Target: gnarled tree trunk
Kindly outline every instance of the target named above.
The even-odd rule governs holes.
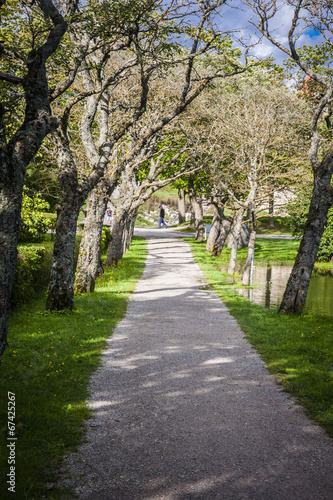
[[[109,193],[107,187],[102,179],[98,185],[89,193],[87,204],[87,212],[83,234],[80,246],[74,286],[74,291],[81,293],[93,292],[95,288],[95,282],[97,277],[102,274],[103,270],[101,259],[101,237],[102,233],[104,216],[109,198]]]
[[[198,242],[202,242],[204,238],[203,214],[202,197],[195,191],[192,177],[189,177],[188,182],[188,192],[190,200],[191,205],[194,212],[196,227],[196,235],[195,237]]]
[[[0,360],[7,344],[8,324],[8,320],[10,308],[10,299],[17,256],[17,248],[19,236],[21,217],[22,194],[24,174],[17,166],[12,167],[10,159],[6,157],[6,168],[13,173],[2,186],[0,197],[0,274],[1,278],[0,283]]]
[[[217,241],[218,237],[220,233],[223,220],[224,211],[224,207],[220,205],[216,202],[217,203],[213,203],[214,207],[214,214],[211,227],[207,241],[205,251],[210,252],[212,252]]]
[[[269,226],[270,228],[274,228],[275,227],[274,218],[274,190],[269,193]]]
[[[230,231],[231,225],[230,221],[225,217],[223,217],[222,222],[220,229],[219,235],[214,245],[212,252],[212,256],[217,257],[219,257],[222,251],[224,245],[228,236]]]
[[[118,261],[123,257],[124,253],[124,239],[126,227],[125,226],[127,211],[123,208],[118,205],[114,217],[112,230],[111,237],[111,241],[108,248],[106,261],[105,264],[107,266],[117,265]]]
[[[138,211],[138,209],[132,209],[128,214],[126,219],[124,235],[123,239],[124,247],[124,254],[129,250],[132,240],[134,232],[135,223]]]
[[[74,264],[75,240],[76,236],[77,222],[80,210],[82,204],[82,200],[72,192],[68,190],[66,199],[61,202],[58,212],[55,241],[52,261],[52,265],[46,305],[46,308],[50,310],[57,310],[72,309],[74,301],[74,278],[73,274]]]
[[[46,68],[47,61],[56,50],[67,28],[67,23],[50,0],[49,2],[38,3],[45,17],[50,19],[52,23],[49,33],[44,42],[37,48],[27,55],[25,77],[2,73],[2,80],[7,80],[8,84],[22,85],[24,91],[25,109],[23,122],[16,132],[11,131],[8,135],[7,126],[4,119],[5,107],[0,102],[0,271],[1,275],[0,286],[0,363],[7,344],[8,322],[12,285],[17,256],[17,249],[21,220],[22,193],[26,168],[38,151],[45,137],[57,126],[57,122],[52,116],[49,99],[48,76]],[[2,0],[1,5],[6,4]]]
[[[190,222],[189,227],[191,228],[195,228],[195,224],[196,220],[195,217],[195,213],[192,205],[190,202]]]
[[[55,134],[58,142],[57,153],[60,167],[59,180],[61,189],[56,228],[56,233],[48,292],[46,304],[46,308],[50,310],[55,310],[72,309],[74,301],[74,262],[75,242],[78,216],[86,195],[79,185],[77,174],[76,167],[67,142],[60,134]]]
[[[178,212],[179,224],[181,224],[185,222],[186,218],[186,207],[185,196],[185,192],[183,189],[179,189],[178,192]]]
[[[299,313],[303,310],[313,269],[321,239],[327,219],[327,213],[332,204],[333,199],[332,195],[331,180],[333,168],[333,146],[331,146],[326,156],[319,167],[314,174],[314,182],[312,196],[307,221],[302,239],[294,265],[288,281],[280,307],[278,312],[291,313]]]
[[[231,242],[231,252],[229,264],[227,273],[232,275],[235,273],[237,254],[238,246],[238,242],[242,225],[245,209],[240,207],[235,214],[230,231],[231,237],[232,235]]]
[[[251,272],[251,268],[253,264],[254,255],[255,239],[256,241],[257,224],[256,217],[253,209],[252,208],[250,216],[251,217],[250,222],[250,236],[249,240],[246,260],[243,273],[242,283],[245,287],[250,285]]]

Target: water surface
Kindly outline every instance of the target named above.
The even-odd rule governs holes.
[[[238,292],[246,298],[253,302],[266,307],[279,307],[292,267],[285,265],[280,266],[276,265],[266,265],[262,266],[258,265],[254,268],[253,284],[256,288],[250,289],[242,289]],[[314,274],[311,279],[304,312],[313,312],[333,314],[333,278],[329,275],[324,275]]]

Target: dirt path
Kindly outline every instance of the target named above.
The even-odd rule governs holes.
[[[131,299],[126,317],[117,327],[103,355],[103,363],[92,379],[90,405],[95,411],[95,417],[88,422],[87,442],[80,447],[79,451],[68,458],[72,476],[65,481],[73,486],[81,499],[102,500],[169,500],[210,499],[333,500],[333,442],[323,431],[308,420],[301,408],[276,385],[257,354],[248,343],[239,327],[214,292],[204,289],[205,281],[201,271],[192,258],[189,246],[175,237],[170,230],[147,230],[149,254],[145,271]]]

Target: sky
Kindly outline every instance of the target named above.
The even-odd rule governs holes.
[[[258,32],[249,22],[251,16],[255,22],[256,17],[252,11],[239,0],[232,0],[229,6],[223,7],[223,17],[217,22],[221,31],[230,30],[240,30],[234,35],[248,38],[250,34],[253,40],[258,40]],[[290,5],[286,5],[277,13],[276,17],[271,21],[271,25],[270,29],[271,33],[275,35],[280,43],[287,46],[287,35],[290,28],[290,24],[293,16],[293,9]],[[282,64],[285,59],[287,59],[287,55],[273,45],[267,39],[263,38],[260,44],[255,46],[252,51],[253,56],[264,57],[273,56],[278,64]],[[298,42],[298,46],[307,45],[314,45],[321,42],[322,38],[318,32],[308,29],[302,33]]]

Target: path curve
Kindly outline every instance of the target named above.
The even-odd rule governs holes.
[[[147,238],[149,253],[145,270],[131,298],[126,316],[117,326],[102,356],[102,364],[92,378],[89,405],[96,414],[87,424],[87,442],[66,459],[72,474],[65,482],[75,488],[80,499],[99,500],[232,500],[237,499],[266,500],[333,500],[333,479],[332,472],[333,442],[320,428],[307,419],[302,409],[277,385],[227,309],[214,292],[205,288],[206,282],[201,271],[192,258],[189,245],[178,239],[174,232],[162,229],[136,231]]]

